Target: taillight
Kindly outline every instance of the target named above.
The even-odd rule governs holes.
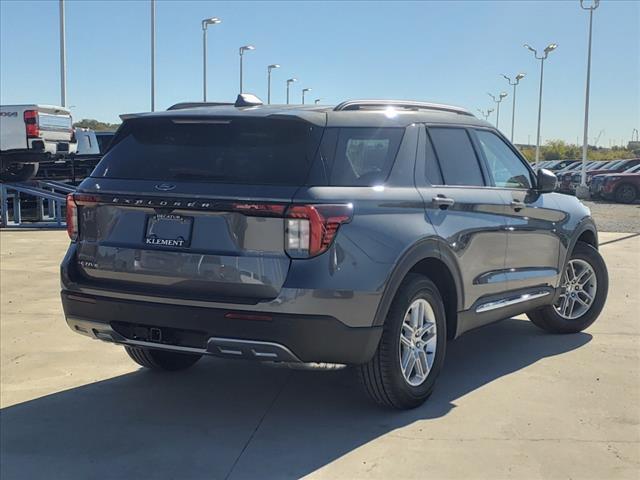
[[[76,241],[79,233],[79,221],[78,208],[79,206],[88,207],[97,205],[97,197],[91,195],[77,194],[71,193],[67,195],[66,210],[66,216],[67,232],[71,241]]]
[[[286,219],[285,236],[285,249],[288,255],[293,258],[306,258],[316,256],[326,251],[330,246],[341,224],[349,222],[352,218],[353,206],[349,204],[342,204],[338,205],[294,205],[289,207],[285,214]]]
[[[40,136],[38,120],[38,112],[35,110],[26,110],[24,113],[24,120],[26,128],[26,132],[27,138],[37,138]]]
[[[71,241],[76,241],[78,234],[78,223],[77,206],[75,202],[73,194],[68,194],[66,204],[66,220],[67,232],[69,237]]]

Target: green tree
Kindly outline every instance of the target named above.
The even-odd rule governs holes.
[[[86,128],[91,129],[95,131],[115,131],[121,124],[114,124],[103,122],[93,119],[83,119],[73,124],[74,127]]]
[[[562,140],[550,140],[540,147],[540,160],[549,160],[582,159],[582,146],[568,144]],[[589,146],[588,153],[588,160],[611,160],[635,158],[638,154],[632,150],[625,148],[615,147],[610,149],[608,148]],[[530,163],[535,161],[535,147],[523,147],[520,151]]]

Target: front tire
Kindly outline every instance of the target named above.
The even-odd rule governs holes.
[[[545,306],[527,314],[529,318],[536,326],[552,333],[574,333],[582,331],[595,322],[604,307],[608,292],[608,274],[606,265],[598,250],[586,243],[578,242],[575,247],[568,262],[562,277],[561,292],[556,304]]]
[[[163,350],[132,346],[124,346],[125,350],[132,359],[141,366],[152,370],[161,371],[177,371],[186,369],[194,365],[201,357],[202,355],[174,352]]]
[[[382,406],[400,409],[414,408],[422,404],[431,394],[444,361],[446,348],[446,319],[443,301],[436,285],[426,277],[415,274],[409,274],[402,283],[392,303],[384,325],[383,332],[377,351],[369,362],[358,367],[360,376],[366,390],[371,399]]]

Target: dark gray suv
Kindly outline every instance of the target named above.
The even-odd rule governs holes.
[[[573,197],[554,193],[555,175],[543,169],[535,173],[519,152],[490,124],[457,107],[406,101],[348,101],[336,106],[264,106],[242,95],[234,105],[181,104],[167,111],[126,116],[102,162],[67,200],[68,229],[72,241],[61,267],[63,307],[68,324],[75,332],[122,345],[137,364],[153,369],[178,370],[191,366],[203,355],[264,361],[356,365],[369,395],[378,403],[397,408],[416,407],[429,396],[445,359],[446,343],[472,328],[525,312],[537,326],[555,333],[579,332],[596,320],[606,300],[608,285],[607,269],[598,251],[597,231],[588,209]]]

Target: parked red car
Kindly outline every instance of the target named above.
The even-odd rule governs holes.
[[[606,199],[612,199],[619,203],[633,203],[636,199],[640,198],[640,164],[623,172],[594,176],[590,190],[593,196],[600,196]]]
[[[605,174],[621,172],[634,166],[640,164],[640,158],[635,159],[619,160],[604,163],[602,168],[591,169],[587,171],[586,184],[590,185],[592,177],[599,174]],[[559,188],[560,191],[574,194],[578,185],[580,185],[581,175],[581,171],[576,171],[571,174],[567,180],[566,176],[562,179],[562,183]]]
[[[568,166],[560,171],[554,172],[558,180],[557,186],[557,190],[564,193],[569,193],[569,186],[571,178],[573,174],[580,171],[581,167],[581,162],[577,162]],[[587,171],[598,166],[602,166],[604,162],[594,161],[588,161],[586,167],[587,165]]]

